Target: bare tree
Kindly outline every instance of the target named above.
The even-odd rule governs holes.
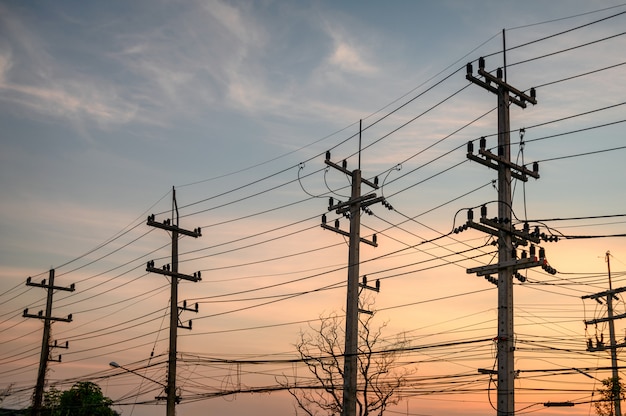
[[[298,381],[290,384],[287,379],[281,383],[289,392],[295,400],[296,415],[301,411],[310,416],[338,415],[342,413],[343,365],[344,349],[344,321],[335,313],[320,317],[319,327],[310,326],[310,331],[301,333],[296,349],[313,377],[306,382]],[[383,324],[374,329],[370,327],[373,315],[361,314],[360,319],[358,354],[358,377],[357,412],[358,416],[382,415],[386,407],[399,401],[398,390],[407,384],[407,376],[416,370],[412,368],[397,366],[397,359],[409,343],[402,335],[391,343],[383,342],[382,333],[387,324]]]

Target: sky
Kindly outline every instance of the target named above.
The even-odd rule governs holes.
[[[304,365],[295,363],[298,338],[317,329],[321,318],[345,311],[348,244],[343,236],[320,227],[322,213],[332,225],[337,215],[327,210],[329,196],[344,201],[349,197],[350,178],[324,164],[325,153],[381,185],[375,192],[394,208],[371,205],[372,215],[362,214],[361,236],[377,235],[378,246],[360,245],[360,274],[380,280],[381,291],[368,294],[375,327],[382,326],[381,350],[404,338],[412,348],[398,357],[398,370],[410,371],[409,382],[386,415],[474,415],[495,413],[495,382],[477,370],[494,368],[498,288],[466,269],[498,262],[492,238],[476,230],[450,233],[483,205],[496,217],[497,172],[467,158],[466,144],[484,137],[492,150],[497,141],[497,96],[466,79],[466,64],[484,57],[489,72],[506,65],[506,82],[523,92],[535,87],[538,105],[510,106],[512,159],[521,166],[539,162],[540,178],[512,183],[514,221],[519,228],[524,220],[561,240],[541,243],[555,276],[536,268],[524,271],[525,283],[515,279],[516,413],[590,415],[594,390],[610,375],[608,352],[586,352],[586,339],[608,334],[608,324],[585,325],[585,321],[607,316],[606,306],[581,297],[608,289],[610,269],[613,288],[626,286],[624,106],[626,102],[626,4],[615,1],[301,1],[63,1],[0,2],[0,234],[0,370],[3,407],[27,408],[36,382],[43,326],[40,320],[21,316],[45,309],[46,290],[26,285],[27,277],[38,283],[54,268],[56,285],[77,289],[54,292],[53,316],[73,319],[52,324],[52,339],[69,349],[54,348],[47,378],[48,386],[66,390],[76,381],[95,380],[123,415],[143,416],[165,411],[164,402],[154,402],[165,380],[168,343],[169,280],[145,269],[147,260],[159,267],[170,262],[170,234],[145,223],[151,213],[159,221],[178,216],[180,228],[202,228],[202,237],[179,239],[180,273],[202,272],[201,282],[180,281],[178,302],[198,303],[199,312],[182,311],[181,322],[193,321],[192,329],[179,329],[177,386],[182,397],[177,414],[295,414],[293,399],[284,391],[233,394],[238,390],[274,389],[282,380],[307,384],[311,378]],[[570,408],[543,407],[548,401],[576,403]],[[614,322],[619,342],[626,334],[626,323]],[[623,297],[617,296],[614,313],[626,313]],[[110,368],[112,360],[133,371]],[[340,217],[340,229],[348,230],[348,220]]]

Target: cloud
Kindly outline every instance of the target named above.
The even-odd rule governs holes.
[[[376,74],[378,71],[376,67],[367,63],[356,48],[340,39],[335,39],[335,46],[334,51],[329,60],[331,64],[336,66],[346,72],[352,72],[364,75],[369,75]]]
[[[96,122],[101,126],[127,123],[135,117],[137,108],[121,95],[118,87],[85,71],[78,71],[50,52],[50,48],[43,34],[37,32],[30,23],[22,20],[20,16],[4,8],[0,12],[0,25],[4,26],[5,39],[0,56],[0,89],[3,93],[2,100],[20,108],[26,108],[30,113],[21,112],[22,116],[27,113],[32,117],[41,115],[72,120],[87,120]]]
[[[0,85],[4,85],[6,81],[6,75],[11,68],[12,64],[10,51],[0,51]]]
[[[38,113],[57,117],[74,119],[89,118],[101,125],[126,123],[132,119],[136,110],[127,106],[121,109],[113,104],[116,100],[115,96],[108,95],[102,91],[84,84],[70,82],[58,88],[50,88],[42,86],[23,85],[4,82],[0,84],[0,88],[5,91],[5,98],[15,103],[19,103]]]

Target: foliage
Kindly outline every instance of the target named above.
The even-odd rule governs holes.
[[[111,399],[103,395],[100,387],[96,384],[92,382],[76,382],[69,390],[61,391],[53,388],[45,393],[42,415],[51,416],[116,416],[119,414],[110,408],[113,403]]]
[[[619,378],[610,377],[602,381],[602,386],[597,390],[601,397],[594,402],[595,411],[598,416],[615,416],[614,402],[618,397],[623,401],[626,397],[623,383],[621,382]]]
[[[307,333],[301,332],[299,342],[295,345],[302,360],[306,363],[314,381],[306,385],[296,383],[291,385],[286,382],[282,383],[296,401],[296,415],[299,409],[309,416],[342,414],[343,394],[344,321],[335,314],[320,317],[320,328],[311,327],[311,331]],[[372,315],[362,315],[360,319],[358,350],[358,360],[357,415],[364,416],[371,414],[381,415],[388,405],[397,403],[399,399],[396,394],[400,388],[407,384],[407,376],[414,371],[410,369],[398,370],[395,365],[396,360],[404,347],[408,346],[408,341],[400,338],[390,345],[385,345],[384,351],[380,352],[382,341],[381,336],[386,323],[375,329],[371,328]]]

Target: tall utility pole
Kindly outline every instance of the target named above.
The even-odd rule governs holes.
[[[485,149],[485,140],[481,139],[479,156],[473,155],[473,142],[468,143],[468,158],[496,170],[498,174],[498,218],[494,221],[486,219],[486,215],[481,215],[481,224],[473,223],[473,218],[468,218],[468,225],[496,236],[498,243],[498,264],[468,270],[468,273],[476,272],[490,277],[491,272],[497,273],[498,299],[497,374],[497,415],[502,416],[512,416],[515,410],[514,395],[514,385],[515,371],[514,366],[513,293],[512,277],[517,269],[537,266],[543,263],[533,258],[526,258],[521,262],[517,261],[514,251],[518,245],[526,245],[528,240],[538,243],[538,238],[531,239],[530,232],[516,232],[512,225],[512,209],[511,182],[513,177],[526,181],[528,176],[539,178],[537,165],[531,170],[511,163],[510,150],[510,126],[509,107],[511,102],[525,109],[527,101],[536,105],[534,88],[528,95],[514,88],[503,79],[503,70],[498,68],[496,76],[485,70],[485,60],[480,57],[478,74],[484,78],[482,80],[474,76],[471,62],[467,64],[466,79],[497,95],[498,101],[498,134],[497,155]]]
[[[40,283],[32,283],[31,277],[27,277],[26,286],[38,287],[47,289],[46,314],[42,311],[35,315],[28,313],[28,309],[23,310],[23,316],[29,318],[35,318],[43,320],[44,326],[40,359],[37,381],[33,398],[33,403],[32,416],[38,416],[41,414],[44,388],[48,362],[50,361],[50,348],[54,348],[58,344],[50,345],[50,336],[51,324],[53,321],[72,322],[72,317],[71,313],[67,318],[57,318],[52,316],[53,294],[55,290],[69,291],[72,292],[76,289],[74,283],[68,288],[54,285],[55,270],[51,269],[49,273],[48,283],[45,279]]]
[[[612,288],[611,272],[610,265],[610,252],[606,251],[606,258],[608,273],[608,280],[609,290],[590,295],[582,296],[582,299],[593,299],[602,304],[599,298],[604,298],[607,306],[607,317],[585,321],[585,325],[595,325],[602,322],[608,322],[609,326],[609,347],[611,355],[611,361],[613,384],[612,382],[615,415],[622,415],[621,408],[621,396],[617,357],[617,349],[626,346],[626,341],[617,345],[615,334],[614,320],[625,318],[626,314],[615,315],[613,308],[613,298],[619,293],[626,291],[626,287],[615,289]],[[587,346],[587,350],[591,352],[598,351],[603,351],[607,349],[603,341],[597,340],[596,346],[593,345],[593,341],[589,338]]]
[[[169,346],[168,361],[168,371],[166,391],[166,399],[167,403],[166,412],[166,416],[175,416],[175,405],[181,400],[176,391],[177,340],[177,330],[179,327],[191,329],[191,320],[188,326],[183,326],[179,318],[179,310],[193,310],[187,308],[185,304],[182,308],[178,306],[178,283],[179,279],[197,282],[201,280],[200,271],[191,276],[178,273],[178,241],[180,234],[196,238],[201,236],[201,228],[196,228],[192,232],[178,227],[179,217],[176,199],[175,189],[173,189],[172,206],[172,218],[175,213],[175,224],[172,224],[173,220],[168,219],[160,223],[155,221],[154,214],[148,217],[147,225],[162,229],[171,232],[171,265],[166,265],[161,268],[154,268],[154,261],[148,261],[146,271],[160,274],[171,277],[170,316]],[[195,312],[199,311],[196,303]]]
[[[349,172],[345,159],[340,166],[330,161],[330,152],[326,152],[326,158],[325,163],[351,177],[351,196],[348,201],[335,203],[334,199],[330,197],[328,211],[334,211],[338,214],[348,216],[350,220],[350,229],[349,233],[339,229],[339,219],[335,221],[334,228],[326,223],[326,215],[322,216],[322,227],[340,234],[349,237],[349,247],[345,337],[344,360],[344,379],[342,401],[342,416],[356,416],[358,339],[359,287],[359,267],[360,259],[359,248],[361,242],[377,247],[376,236],[370,241],[360,237],[360,218],[361,210],[372,204],[384,201],[384,197],[377,197],[374,192],[361,196],[361,184],[363,183],[374,189],[378,189],[377,178],[374,183],[362,178],[360,167]]]

